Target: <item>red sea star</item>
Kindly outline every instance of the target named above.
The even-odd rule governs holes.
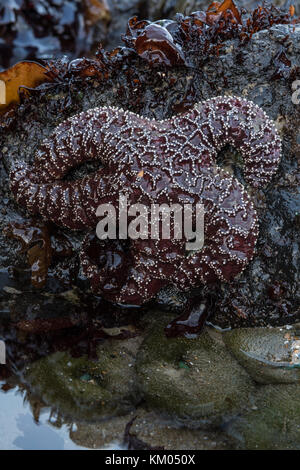
[[[17,201],[32,212],[41,214],[44,218],[64,227],[79,230],[94,229],[97,224],[96,210],[100,204],[113,203],[116,207],[120,192],[128,197],[128,204],[141,203],[145,204],[202,203],[205,209],[205,244],[201,251],[186,254],[185,247],[186,240],[160,240],[100,241],[89,234],[84,241],[80,257],[84,273],[90,280],[93,288],[110,301],[139,305],[151,299],[163,285],[172,284],[183,290],[205,283],[231,280],[243,270],[252,257],[258,233],[257,216],[252,203],[242,184],[216,165],[217,152],[227,143],[237,148],[243,156],[245,181],[254,186],[261,186],[270,181],[278,166],[281,154],[281,142],[274,124],[260,108],[251,102],[235,97],[217,97],[195,105],[189,112],[161,121],[151,120],[121,109],[105,107],[92,109],[70,118],[58,126],[50,137],[43,142],[32,166],[19,162],[10,174],[11,189]],[[72,168],[89,160],[100,160],[104,167],[80,180],[68,181],[62,179]]]

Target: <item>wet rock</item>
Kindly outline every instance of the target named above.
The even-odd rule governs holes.
[[[120,45],[120,41],[121,35],[125,33],[127,23],[129,18],[137,15],[141,17],[144,17],[146,13],[144,5],[146,3],[141,0],[109,0],[108,4],[109,3],[112,14],[111,22],[105,42],[110,50]]]
[[[178,426],[170,421],[163,420],[159,414],[140,408],[137,411],[137,417],[134,421],[130,430],[131,434],[146,443],[153,448],[163,447],[166,450],[215,450],[213,449],[224,450],[231,449],[234,445],[222,432],[194,429],[190,429],[186,427]]]
[[[236,438],[239,447],[243,449],[254,450],[300,450],[300,385],[268,385],[260,387],[254,409],[244,416],[232,423],[227,429],[228,434]]]
[[[296,335],[294,330],[283,328],[248,328],[244,329],[238,329],[225,333],[223,337],[226,345],[234,355],[239,362],[247,371],[255,381],[262,384],[295,383],[300,383],[300,338]]]
[[[86,423],[79,421],[77,421],[70,431],[70,437],[74,443],[75,443],[79,446],[94,449],[100,449],[112,447],[113,449],[123,448],[122,444],[126,425],[136,414],[131,413],[123,416],[114,417],[108,420],[106,420],[100,423]]]
[[[162,420],[160,416],[156,413],[147,411],[144,407],[138,407],[135,411],[125,416],[113,418],[104,422],[99,423],[88,423],[76,422],[76,426],[72,426],[70,433],[70,437],[77,445],[93,449],[106,448],[128,448],[128,443],[124,444],[124,437],[126,426],[133,420],[130,430],[130,434],[136,440],[142,442],[149,447],[156,448],[162,447],[166,450],[210,450],[219,449],[224,450],[232,448],[233,444],[229,437],[219,432],[195,430],[177,426],[173,422]]]
[[[139,343],[139,339],[130,339],[117,344],[107,341],[98,347],[98,361],[89,361],[85,355],[79,358],[73,358],[67,353],[59,352],[31,364],[25,374],[26,383],[36,395],[41,396],[46,405],[59,410],[62,415],[89,421],[116,416],[128,413],[140,399],[135,386],[136,381],[134,369],[134,356]]]
[[[243,368],[239,366],[222,344],[212,339],[206,332],[197,339],[188,340],[184,338],[168,339],[164,333],[164,328],[171,316],[163,315],[160,319],[156,319],[155,324],[144,341],[138,353],[136,365],[139,385],[142,395],[148,406],[174,418],[180,422],[192,427],[201,426],[207,426],[220,424],[237,414],[251,402],[251,395],[254,390],[252,381]]]
[[[79,53],[89,52],[95,40],[104,39],[110,17],[109,9],[105,0],[96,0],[92,2],[88,0],[78,1],[47,0],[31,2],[20,0],[16,2],[12,0],[0,0],[0,69],[8,67],[23,59],[47,59],[51,57],[66,54],[71,58],[77,57]]]

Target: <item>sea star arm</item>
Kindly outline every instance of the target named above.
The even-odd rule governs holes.
[[[231,144],[242,154],[244,161],[244,175],[247,182],[256,188],[264,185],[269,182],[276,171],[281,157],[281,140],[274,123],[266,114],[263,110],[252,102],[238,97],[217,97],[208,100],[202,103],[197,104],[191,112],[199,127],[213,145],[214,149],[218,151],[227,144]]]
[[[81,248],[80,259],[83,273],[89,280],[93,290],[98,293],[100,292],[107,300],[124,304],[140,305],[150,300],[163,286],[167,284],[171,276],[173,270],[171,265],[166,267],[167,271],[161,274],[161,264],[160,260],[144,256],[134,248],[134,242],[130,253],[125,251],[119,241],[113,240],[99,241],[92,232],[84,238]]]
[[[11,174],[11,188],[15,193],[15,198],[20,205],[24,206],[33,214],[40,214],[45,220],[49,220],[61,226],[74,230],[84,230],[94,228],[97,222],[96,210],[100,202],[106,203],[111,201],[113,197],[110,192],[109,177],[103,169],[90,176],[86,176],[82,180],[68,181],[55,181],[44,183],[39,181],[39,173],[34,167],[29,168],[25,163],[18,163],[15,167]]]
[[[210,175],[210,179],[204,181],[200,199],[205,209],[204,236],[204,245],[201,250],[188,253],[183,258],[173,277],[173,282],[179,289],[186,290],[201,284],[206,284],[221,281],[229,282],[236,276],[243,271],[253,256],[258,232],[258,225],[257,214],[249,197],[241,184],[222,170],[216,168]],[[215,191],[218,186],[219,191]]]
[[[34,164],[30,166],[23,162],[18,162],[11,171],[10,178],[10,185],[18,203],[26,207],[33,213],[38,213],[57,224],[72,229],[84,229],[96,227],[96,211],[99,204],[113,201],[115,192],[110,183],[110,175],[113,170],[114,160],[111,156],[111,147],[106,141],[112,131],[122,125],[123,117],[122,111],[104,108],[96,108],[75,116],[65,121],[58,126],[49,138],[44,141],[35,156]],[[104,164],[104,168],[100,169],[93,174],[85,177],[81,180],[65,181],[63,179],[71,169],[83,163],[92,160],[97,160]]]

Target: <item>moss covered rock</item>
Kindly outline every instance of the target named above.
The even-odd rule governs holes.
[[[237,439],[239,445],[242,449],[277,450],[300,450],[300,385],[282,385],[271,385],[261,386],[257,396],[256,408],[237,420],[228,427],[228,433]]]
[[[255,389],[251,379],[241,366],[237,363],[223,345],[210,337],[208,333],[204,333],[197,339],[173,338],[167,338],[164,333],[164,326],[168,323],[167,318],[163,316],[154,326],[144,341],[138,353],[136,366],[139,385],[142,395],[150,407],[172,416],[189,426],[205,426],[221,424],[243,410],[251,401],[252,394]]]
[[[134,369],[134,359],[139,340],[135,338],[124,341],[106,341],[98,347],[98,361],[90,361],[86,356],[74,359],[68,353],[58,352],[36,362],[29,366],[25,377],[32,390],[41,397],[46,404],[58,409],[64,415],[87,420],[93,420],[125,414],[130,411],[140,399],[135,386],[136,380]]]

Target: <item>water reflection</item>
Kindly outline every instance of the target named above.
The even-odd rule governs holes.
[[[38,361],[50,357],[54,354],[70,354],[68,365],[84,357],[91,370],[85,370],[77,376],[69,378],[67,373],[65,383],[73,380],[84,388],[96,388],[92,380],[101,380],[95,376],[94,366],[95,351],[99,344],[105,344],[113,334],[113,342],[123,344],[123,340],[136,336],[136,329],[118,328],[119,325],[134,319],[135,313],[131,316],[129,311],[112,310],[98,298],[88,299],[83,292],[83,298],[78,290],[66,293],[35,293],[29,287],[21,291],[19,283],[14,282],[3,270],[0,274],[0,340],[5,340],[7,356],[7,365],[0,365],[0,449],[24,449],[28,450],[108,448],[119,449],[120,445],[116,440],[121,442],[128,418],[125,417],[107,432],[105,425],[100,424],[98,434],[92,436],[88,426],[81,422],[81,418],[70,412],[70,419],[62,417],[56,398],[55,386],[50,387],[50,398],[43,389],[40,390],[26,379],[28,371]],[[82,414],[87,415],[78,401],[73,408]],[[55,377],[57,364],[53,363],[52,373]],[[45,376],[51,376],[51,367],[45,371]],[[116,437],[117,428],[120,434]],[[38,385],[42,385],[37,378]]]
[[[68,437],[73,426],[62,425],[61,428],[53,428],[50,423],[51,417],[51,410],[46,410],[41,412],[38,424],[33,418],[29,403],[24,400],[24,393],[13,390],[6,392],[0,391],[0,450],[65,450],[86,449],[76,444]],[[4,383],[0,382],[0,386]]]

